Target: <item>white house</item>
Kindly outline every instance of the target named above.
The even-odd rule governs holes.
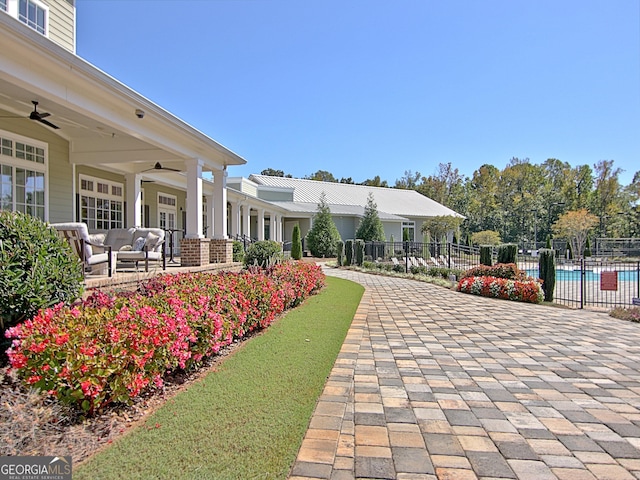
[[[185,230],[185,240],[202,246],[202,258],[188,259],[196,264],[209,263],[208,243],[228,243],[226,186],[227,168],[246,163],[244,159],[75,54],[75,0],[0,0],[0,208],[28,212],[48,222],[83,221],[93,230],[139,226],[149,226]],[[208,171],[213,181],[204,180]]]
[[[257,175],[252,175],[248,178],[229,178],[227,182],[230,202],[230,232],[260,239],[267,238],[290,242],[294,225],[299,224],[303,236],[309,231],[322,193],[324,193],[334,221],[343,239],[355,238],[355,233],[363,216],[369,193],[373,196],[388,241],[392,237],[397,241],[402,241],[404,233],[410,240],[423,241],[420,227],[427,217],[446,215],[461,216],[456,212],[413,190],[406,190],[300,179]],[[270,219],[265,220],[265,211]]]

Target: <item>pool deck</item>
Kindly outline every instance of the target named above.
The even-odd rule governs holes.
[[[617,320],[603,313],[518,303],[467,295],[441,287],[405,279],[372,275],[325,267],[325,273],[364,284],[366,291],[315,411],[289,479],[464,479],[640,479],[640,324]]]

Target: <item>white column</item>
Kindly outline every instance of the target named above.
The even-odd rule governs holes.
[[[141,184],[142,176],[139,174],[128,174],[125,176],[126,186],[127,216],[129,227],[142,227],[142,193]]]
[[[282,218],[280,214],[274,214],[275,222],[275,227],[274,240],[281,242],[282,240],[282,226],[281,221],[282,223]]]
[[[190,159],[186,161],[187,173],[186,224],[186,234],[185,238],[203,238],[202,231],[202,172],[203,162],[199,159]]]
[[[214,224],[214,233],[212,238],[219,239],[227,239],[227,195],[226,184],[227,174],[226,170],[217,170],[213,172],[214,178],[214,209],[215,213]]]
[[[257,237],[260,241],[264,240],[264,222],[265,210],[263,209],[258,209],[258,227]]]
[[[240,218],[240,207],[237,201],[236,202],[231,203],[231,230],[229,233],[233,236],[240,234],[239,222]]]
[[[206,237],[211,238],[213,237],[214,221],[214,209],[213,211],[214,203],[214,196],[209,194],[206,198],[207,202],[207,213],[206,211],[207,219],[207,223],[208,227]]]
[[[250,206],[246,204],[242,206],[243,223],[242,227],[242,234],[250,238],[251,236],[250,219],[251,221],[250,214]]]

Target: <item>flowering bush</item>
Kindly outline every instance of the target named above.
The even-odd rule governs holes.
[[[488,276],[477,276],[475,277],[466,277],[460,280],[457,286],[457,290],[461,292],[490,297],[534,303],[541,303],[544,299],[544,295],[541,284],[537,281],[532,279],[522,280],[513,280]]]
[[[480,265],[469,269],[464,272],[463,278],[470,277],[479,277],[486,276],[516,280],[524,280],[526,277],[526,273],[519,270],[516,264],[511,263],[505,264],[499,264],[501,263],[492,266]]]
[[[7,352],[12,367],[26,383],[44,391],[64,402],[77,404],[90,414],[113,402],[129,403],[146,389],[162,387],[164,374],[177,369],[186,369],[215,354],[224,346],[258,328],[265,328],[286,309],[294,306],[324,286],[324,275],[317,265],[299,263],[284,263],[265,270],[245,271],[238,273],[186,273],[161,275],[142,284],[137,292],[124,292],[111,296],[98,291],[84,301],[72,306],[57,305],[53,308],[42,310],[33,318],[7,331],[7,337],[13,339],[12,346]]]

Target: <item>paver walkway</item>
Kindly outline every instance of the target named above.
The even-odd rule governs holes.
[[[415,281],[327,269],[325,273],[356,281],[366,287],[364,297],[314,413],[289,479],[493,479],[640,479],[640,325],[615,319],[601,313],[547,307],[482,298]]]

